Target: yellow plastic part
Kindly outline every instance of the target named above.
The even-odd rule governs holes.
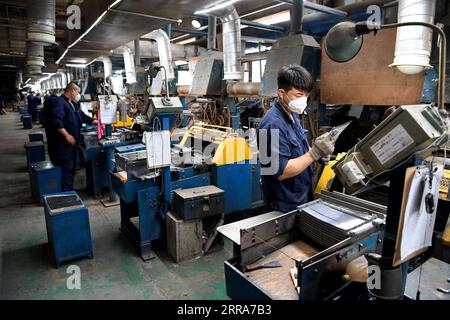
[[[217,145],[215,153],[212,162],[216,167],[252,159],[253,155],[248,144],[244,138],[236,137],[236,134],[234,130],[228,127],[219,126],[202,123],[197,123],[186,131],[180,143],[181,146],[184,146],[188,139],[195,137],[203,139]]]
[[[330,181],[335,178],[335,173],[333,169],[332,168],[336,162],[343,158],[346,154],[347,153],[339,153],[336,158],[336,160],[330,161],[326,167],[325,165],[325,167],[315,189],[315,193],[319,193],[323,190],[328,190]]]
[[[212,163],[219,166],[230,164],[252,159],[252,154],[250,148],[245,139],[233,137],[234,138],[227,138],[219,144],[213,159]]]
[[[117,116],[116,124],[114,124],[114,127],[118,128],[121,127],[131,127],[134,123],[133,119],[126,115],[126,122],[120,121],[120,117],[118,113]]]
[[[439,191],[445,195],[447,195],[449,190],[450,182],[450,170],[444,170],[441,181]]]

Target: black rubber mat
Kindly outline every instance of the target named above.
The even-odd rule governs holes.
[[[51,210],[55,210],[63,208],[68,208],[76,206],[80,206],[84,204],[82,202],[81,199],[76,195],[62,195],[60,196],[56,196],[48,197],[46,200],[48,205]]]

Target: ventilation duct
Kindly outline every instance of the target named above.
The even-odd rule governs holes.
[[[208,11],[208,15],[216,16],[218,18],[222,21],[223,49],[224,73],[224,80],[239,81],[243,79],[243,74],[240,61],[241,59],[241,41],[240,18],[234,6],[229,6],[215,10]]]
[[[27,0],[28,24],[28,39],[26,40],[45,46],[55,44],[55,0]]]
[[[123,51],[123,55],[125,68],[126,76],[126,82],[129,84],[135,83],[137,82],[136,77],[136,71],[134,57],[132,51],[129,47],[125,46],[122,47]]]
[[[144,36],[145,38],[152,39],[156,41],[158,45],[158,50],[160,62],[160,66],[162,66],[166,69],[167,75],[167,79],[170,80],[175,78],[173,66],[172,62],[172,58],[171,45],[170,40],[165,31],[158,29]]]
[[[23,82],[23,76],[22,71],[17,71],[16,76],[16,82],[15,86],[16,88],[20,88]]]
[[[45,65],[44,60],[44,47],[41,45],[30,42],[28,42],[27,45],[27,58],[26,63],[28,70],[28,74],[31,75],[38,75],[42,74],[42,69]]]
[[[111,59],[107,56],[102,56],[97,60],[103,62],[104,70],[104,78],[105,80],[112,75],[112,64]],[[82,74],[81,74],[79,79],[83,78],[82,77]]]
[[[422,26],[406,26],[397,28],[397,36],[394,61],[390,66],[396,68],[403,73],[413,75],[421,72],[432,67],[430,64],[430,57],[432,46],[433,31],[429,28]],[[434,19],[436,4],[436,0],[399,0],[398,5],[398,23],[409,22],[424,22],[434,24]]]

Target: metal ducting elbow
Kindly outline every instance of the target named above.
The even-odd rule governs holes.
[[[128,47],[124,46],[120,48],[124,49],[123,50],[123,55],[125,68],[126,76],[126,81],[128,84],[135,83],[137,82],[136,77],[136,71],[134,57],[132,50]]]
[[[160,66],[164,66],[166,70],[167,74],[167,79],[170,80],[175,78],[172,60],[172,56],[171,45],[170,40],[166,32],[161,29],[159,29],[149,33],[144,36],[145,38],[152,39],[156,41],[158,45],[158,52],[160,60]]]
[[[55,0],[28,0],[27,3],[28,25],[27,32],[28,39],[26,40],[45,46],[55,44]]]
[[[97,59],[97,60],[103,62],[104,68],[104,78],[106,82],[106,79],[112,75],[112,64],[111,59],[107,56],[102,56]]]
[[[206,13],[209,15],[215,16],[221,20],[222,24],[223,46],[224,68],[224,80],[241,81],[243,78],[243,74],[241,64],[241,41],[240,18],[234,6],[231,5],[226,7],[215,10],[209,11]]]
[[[420,73],[424,70],[431,68],[430,61],[430,56],[432,48],[432,44],[433,30],[424,26],[406,26],[397,28],[397,35],[394,62],[389,66],[397,68],[400,72],[411,75]],[[433,24],[434,20],[436,5],[436,0],[399,0],[398,5],[398,22],[424,22]]]

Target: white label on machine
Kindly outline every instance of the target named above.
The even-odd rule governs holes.
[[[361,182],[365,177],[361,170],[360,169],[354,161],[349,161],[342,166],[342,169],[346,175],[351,186],[352,185]]]
[[[373,152],[381,164],[383,165],[389,161],[404,150],[413,144],[414,144],[414,140],[412,138],[400,123],[393,129],[374,144],[371,147],[372,152]]]
[[[159,168],[169,166],[171,163],[170,135],[169,131],[158,131],[154,132],[144,132],[144,138],[146,146],[147,156],[147,165],[149,169]]]
[[[117,121],[117,97],[115,96],[108,96],[104,95],[106,96],[98,96],[98,98],[100,106],[100,119],[102,124],[115,124]]]

